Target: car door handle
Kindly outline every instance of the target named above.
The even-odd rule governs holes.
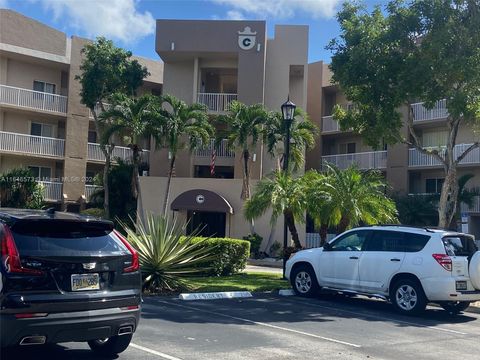
[[[352,256],[350,257],[348,258],[350,259],[360,259],[356,256]]]
[[[390,261],[395,262],[400,262],[401,260],[397,258],[393,258],[391,259],[390,260]]]

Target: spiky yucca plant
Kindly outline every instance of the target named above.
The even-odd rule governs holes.
[[[210,253],[214,253],[201,242],[193,244],[190,240],[197,235],[184,236],[186,224],[180,225],[174,220],[170,220],[166,217],[151,215],[147,215],[146,224],[140,222],[133,228],[122,225],[128,236],[128,240],[138,252],[141,268],[143,284],[143,289],[151,292],[168,291],[176,291],[188,288],[187,284],[184,279],[187,276],[204,272],[209,269],[203,265],[214,258]]]

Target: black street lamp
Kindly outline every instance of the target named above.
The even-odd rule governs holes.
[[[281,105],[282,116],[285,123],[286,132],[284,142],[283,170],[286,175],[288,171],[290,151],[290,129],[294,118],[294,114],[296,106],[288,97],[287,101]],[[286,249],[288,245],[288,233],[286,217],[284,214],[284,242],[283,247],[284,251],[283,262],[283,277],[285,277],[286,261],[288,260],[286,254]]]

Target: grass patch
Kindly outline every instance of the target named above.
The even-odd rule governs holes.
[[[187,279],[187,283],[191,290],[191,291],[197,292],[235,291],[241,291],[262,292],[290,288],[288,281],[282,279],[282,275],[273,273],[252,272],[250,273],[241,273],[229,276],[215,277],[192,277]]]

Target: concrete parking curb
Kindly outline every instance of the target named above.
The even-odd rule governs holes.
[[[282,296],[294,296],[295,294],[293,290],[291,289],[283,289],[279,290],[279,295]]]
[[[244,298],[248,298],[252,297],[251,292],[247,291],[229,291],[231,292],[225,291],[227,292],[219,292],[197,293],[183,293],[179,295],[179,299],[188,301],[195,300],[206,300],[225,299]]]

